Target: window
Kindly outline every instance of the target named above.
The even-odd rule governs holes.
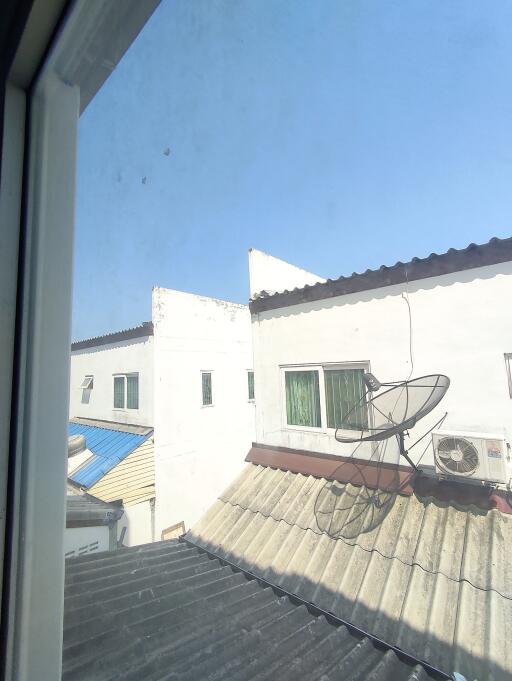
[[[252,402],[255,398],[254,383],[254,371],[249,371],[247,372],[248,384],[248,399]]]
[[[324,374],[327,428],[339,428],[351,430],[365,430],[368,426],[368,414],[366,405],[363,399],[365,392],[363,377],[364,369],[325,369]]]
[[[202,406],[213,406],[212,383],[212,372],[202,372]]]
[[[291,425],[321,428],[320,390],[319,392],[319,372],[316,370],[308,370],[304,371],[285,371],[286,406],[287,424]]]
[[[139,378],[138,374],[128,374],[126,375],[118,375],[114,376],[114,409],[139,409]]]
[[[368,426],[368,409],[364,399],[366,391],[364,381],[364,372],[370,368],[366,362],[353,362],[345,364],[313,365],[295,368],[283,367],[284,373],[283,390],[286,409],[286,426],[324,429],[366,430]]]
[[[86,375],[80,387],[84,390],[93,388],[93,376],[89,375]]]
[[[508,382],[509,394],[512,399],[512,353],[505,353],[504,358],[505,356],[505,362],[507,374]]]

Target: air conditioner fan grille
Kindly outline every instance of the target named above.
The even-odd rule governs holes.
[[[436,450],[436,457],[440,466],[449,473],[468,476],[473,474],[477,470],[479,463],[478,452],[473,444],[465,438],[457,437],[446,437],[439,441]]]

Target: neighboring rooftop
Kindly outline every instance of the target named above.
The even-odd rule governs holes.
[[[281,308],[305,303],[413,281],[495,264],[512,261],[512,238],[500,239],[495,237],[485,244],[478,245],[473,243],[463,249],[457,250],[453,248],[442,254],[433,253],[424,259],[414,258],[407,263],[398,262],[391,266],[382,266],[374,271],[369,269],[362,273],[355,273],[347,277],[342,276],[335,280],[329,279],[323,283],[317,283],[275,293],[266,291],[262,291],[256,295],[251,291],[252,299],[250,309],[252,313]]]
[[[183,543],[168,541],[140,547],[67,560],[66,572],[63,659],[63,681],[120,679],[131,681],[166,679],[236,681],[315,679],[319,681],[351,680],[414,681],[447,678],[405,655],[330,616],[326,618],[315,609],[221,562]]]
[[[74,351],[106,345],[119,343],[123,341],[147,337],[153,335],[153,324],[150,320],[149,322],[144,322],[139,326],[91,338],[73,342],[71,345],[71,350]]]
[[[104,424],[100,427],[87,423],[87,419],[73,419],[69,424],[69,436],[84,435],[87,449],[91,452],[91,456],[87,457],[81,465],[70,473],[69,477],[75,483],[87,488],[92,486],[145,442],[152,433],[152,429],[133,426],[125,426],[118,424]]]
[[[512,677],[512,567],[508,555],[512,540],[512,520],[498,510],[484,510],[413,493],[401,494],[260,465],[250,464],[185,537],[198,545],[299,596],[448,673],[458,672],[470,679],[505,681]]]
[[[67,505],[66,512],[66,527],[81,527],[105,525],[109,525],[119,519],[123,514],[123,509],[119,503],[106,503],[86,493],[75,491],[71,492],[68,485]]]

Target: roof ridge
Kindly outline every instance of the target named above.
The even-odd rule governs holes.
[[[323,282],[274,293],[263,291],[256,294],[249,304],[251,312],[256,312],[290,306],[298,304],[387,286],[399,283],[403,283],[503,262],[512,261],[512,237],[501,238],[493,237],[483,244],[471,243],[463,249],[451,248],[440,254],[433,252],[424,258],[414,257],[404,263],[399,261],[389,266],[383,265],[375,269],[368,269],[363,273],[354,272],[348,276],[342,275],[335,279],[328,279]],[[503,248],[507,253],[496,252]]]

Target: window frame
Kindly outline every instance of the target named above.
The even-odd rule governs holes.
[[[112,375],[113,381],[113,410],[120,412],[138,412],[140,409],[140,376],[139,372],[129,372],[125,373],[115,373]],[[134,377],[135,375],[138,379],[137,392],[137,401],[138,405],[137,408],[128,407],[128,377]],[[115,407],[115,378],[123,378],[123,407]]]
[[[201,396],[200,394],[201,402],[201,408],[210,408],[215,406],[213,386],[213,370],[200,370],[201,380]],[[203,374],[210,374],[210,383],[211,403],[207,404],[204,403],[203,382]]]
[[[367,360],[360,361],[330,362],[279,365],[280,372],[281,404],[281,421],[283,430],[305,432],[321,434],[326,436],[333,437],[337,430],[343,434],[352,435],[356,431],[348,429],[340,429],[332,428],[327,426],[327,404],[325,388],[325,371],[362,369],[366,372],[370,372],[370,362]],[[320,419],[321,427],[303,426],[299,426],[288,424],[287,419],[286,390],[286,373],[297,371],[318,371],[319,377]],[[368,410],[368,424],[371,425],[372,421],[372,415],[370,410]]]
[[[507,375],[508,383],[509,396],[512,400],[512,353],[504,353],[504,358]]]
[[[248,369],[247,372],[247,386],[248,402],[250,403],[254,403],[255,401],[255,393],[254,374],[254,370],[252,369]],[[253,394],[251,398],[249,376],[251,373],[252,375],[252,392]]]
[[[91,390],[93,389],[94,377],[93,375],[85,375],[81,385],[79,389],[86,390]]]

